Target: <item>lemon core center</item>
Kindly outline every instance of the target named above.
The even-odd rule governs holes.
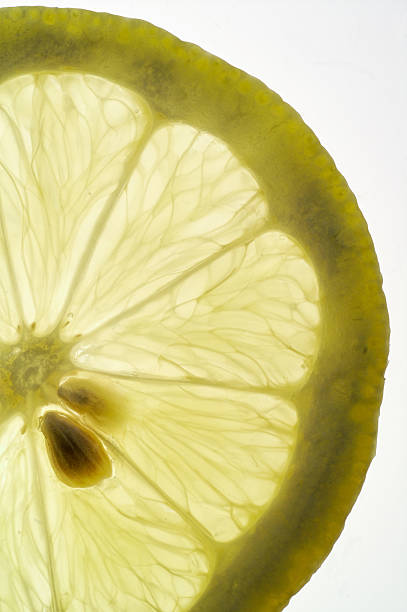
[[[54,378],[59,378],[66,369],[64,363],[68,366],[68,357],[70,345],[62,342],[54,335],[43,337],[35,337],[31,331],[25,330],[19,342],[14,345],[4,345],[1,350],[0,361],[0,396],[8,398],[8,405],[18,410],[21,402],[31,393],[39,396],[43,401],[46,395],[46,383],[51,383]]]

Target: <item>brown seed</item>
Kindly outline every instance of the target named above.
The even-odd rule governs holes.
[[[93,486],[112,475],[112,467],[111,462],[102,443],[94,433],[69,416],[55,411],[47,411],[41,419],[40,426],[45,438],[48,455],[52,466],[57,476],[62,482],[71,487],[88,487]]]

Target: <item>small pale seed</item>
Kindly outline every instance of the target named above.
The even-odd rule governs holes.
[[[120,427],[126,419],[127,413],[127,408],[125,404],[124,398],[110,388],[101,384],[94,380],[81,376],[71,375],[64,378],[60,383],[58,387],[57,393],[60,399],[72,410],[83,417],[85,421],[102,428],[107,429],[111,432],[115,430],[116,427]]]

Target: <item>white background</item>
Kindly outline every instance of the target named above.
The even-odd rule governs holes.
[[[406,484],[407,388],[407,250],[405,241],[407,196],[407,4],[405,0],[370,1],[358,0],[233,0],[133,0],[76,1],[68,2],[41,2],[47,6],[72,6],[145,19],[188,41],[193,42],[262,80],[295,108],[329,151],[357,197],[373,238],[381,267],[391,320],[392,337],[387,379],[382,407],[377,452],[361,494],[331,555],[307,585],[290,602],[286,612],[403,612],[407,609],[407,488]],[[1,6],[15,6],[21,3],[0,2]]]

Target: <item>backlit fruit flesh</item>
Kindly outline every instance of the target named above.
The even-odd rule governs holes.
[[[0,605],[6,610],[109,610],[223,612],[280,611],[328,555],[359,492],[374,451],[388,345],[388,319],[375,252],[363,218],[346,183],[321,145],[295,112],[262,83],[202,51],[145,22],[83,11],[26,7],[0,10],[0,531]]]

